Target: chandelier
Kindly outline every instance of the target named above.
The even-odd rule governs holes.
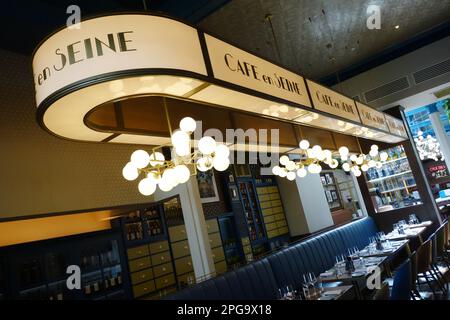
[[[212,137],[207,136],[203,137],[198,141],[197,150],[191,152],[193,144],[191,137],[196,128],[196,121],[190,117],[184,117],[179,124],[180,128],[171,134],[171,143],[163,145],[153,148],[151,154],[144,150],[137,150],[133,152],[128,163],[123,167],[122,174],[125,179],[130,181],[135,180],[140,176],[144,178],[138,183],[138,189],[140,193],[146,196],[153,194],[158,186],[161,191],[168,192],[178,185],[187,182],[192,175],[196,175],[198,170],[204,172],[214,169],[218,171],[225,171],[229,166],[230,162],[229,158],[230,150],[226,145],[217,143]],[[171,159],[167,159],[162,152],[163,148],[171,148]],[[171,131],[167,108],[166,110],[166,116],[169,126],[169,131]]]
[[[355,154],[349,154],[349,149],[344,146],[340,147],[338,151],[340,155],[342,169],[347,172],[351,171],[357,177],[361,176],[362,172],[367,172],[371,167],[381,168],[383,164],[388,158],[388,154],[385,152],[379,152],[379,148],[376,144],[372,145],[368,155],[361,153],[359,155]]]
[[[287,155],[282,155],[279,160],[280,165],[277,165],[272,168],[272,173],[280,177],[284,177],[291,181],[295,180],[296,175],[301,178],[306,176],[308,172],[316,175],[322,171],[322,165],[326,164],[329,168],[334,169],[339,166],[339,160],[333,157],[333,152],[327,149],[323,150],[321,146],[316,145],[311,148],[308,140],[304,139],[299,142],[300,154],[300,159],[295,161],[290,159]],[[377,145],[372,145],[368,155],[362,153],[358,154],[350,154],[348,147],[344,146],[340,147],[338,151],[340,156],[341,168],[347,172],[351,171],[358,178],[362,173],[373,167],[381,168],[383,163],[387,160],[388,156],[387,152],[379,152]],[[361,147],[359,146],[360,152]]]
[[[281,177],[285,177],[291,181],[295,180],[296,176],[301,177],[305,177],[308,172],[313,173],[319,173],[323,170],[321,164],[326,164],[331,168],[336,168],[339,164],[337,160],[332,157],[332,152],[329,150],[322,150],[322,146],[316,145],[311,148],[308,140],[304,139],[300,141],[299,146],[301,151],[299,160],[295,161],[291,160],[287,155],[282,155],[279,160],[280,166],[275,166],[271,169],[273,174]]]
[[[435,138],[428,134],[426,138],[423,137],[423,132],[418,130],[418,137],[414,138],[419,156],[421,160],[432,159],[436,161],[440,160],[444,160],[444,156],[440,149],[440,145],[436,138]]]

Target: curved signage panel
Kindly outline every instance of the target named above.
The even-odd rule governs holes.
[[[135,13],[113,15],[88,19],[82,22],[80,29],[61,29],[42,42],[33,55],[33,67],[37,106],[37,117],[40,125],[51,133],[66,139],[97,142],[138,143],[151,140],[153,144],[164,144],[168,137],[149,136],[145,139],[131,134],[120,136],[88,127],[85,122],[86,115],[99,105],[132,97],[158,95],[200,102],[211,105],[241,110],[269,118],[303,124],[386,142],[399,142],[407,137],[403,124],[400,120],[386,118],[389,129],[378,124],[377,119],[383,114],[363,105],[359,108],[371,116],[360,118],[355,101],[332,90],[308,80],[308,87],[303,77],[200,31],[195,27],[175,19],[155,14]]]
[[[363,104],[357,101],[355,101],[361,118],[362,123],[368,126],[375,127],[388,132],[389,130],[386,120],[383,113],[378,111]]]
[[[334,115],[344,119],[349,120],[356,122],[361,123],[356,106],[354,100],[316,83],[307,79],[308,90],[309,89],[312,101],[315,109],[322,111],[326,113]]]
[[[303,77],[289,71],[244,51],[206,34],[205,36],[208,52],[212,67],[214,78],[237,84],[245,88],[248,88],[277,97],[305,106],[310,107],[310,103],[306,89]]]

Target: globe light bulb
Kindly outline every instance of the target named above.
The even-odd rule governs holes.
[[[315,149],[310,148],[306,150],[307,156],[309,158],[313,159],[317,158],[317,153]]]
[[[282,156],[281,156],[279,160],[280,164],[286,166],[287,164],[290,160],[288,156],[284,155]]]
[[[353,172],[356,177],[362,176],[361,175],[361,171],[359,170],[357,170]]]
[[[343,161],[347,161],[348,159],[348,155],[344,155],[346,156],[341,156],[341,160]]]
[[[375,144],[371,145],[371,150],[377,150],[380,148],[376,145]]]
[[[162,181],[165,181],[174,187],[175,186],[178,184],[178,179],[176,173],[176,172],[173,168],[169,168],[165,170],[162,175],[162,179],[160,183],[160,185]]]
[[[134,180],[139,176],[139,172],[138,170],[133,163],[129,162],[123,167],[122,174],[125,179],[129,181],[133,181]]]
[[[287,171],[286,170],[281,168],[280,173],[279,171],[279,176],[283,178],[287,176]]]
[[[368,164],[369,168],[375,167],[376,165],[376,161],[374,160],[369,160]]]
[[[300,149],[305,150],[307,150],[309,148],[310,144],[308,140],[304,139],[300,141],[299,145]]]
[[[201,153],[208,155],[212,154],[215,150],[216,146],[216,142],[213,138],[209,136],[205,136],[200,139],[198,143],[198,147]]]
[[[340,147],[338,151],[341,157],[347,156],[349,153],[349,149],[347,147],[343,146],[341,147]]]
[[[350,157],[350,160],[354,162],[356,162],[356,161],[358,157],[354,154],[353,153]]]
[[[228,168],[230,164],[230,160],[228,158],[216,157],[213,161],[213,166],[215,170],[220,171],[224,171]]]
[[[342,169],[347,172],[351,171],[350,170],[350,164],[347,162],[346,162],[342,164]]]
[[[339,163],[338,162],[336,159],[332,159],[330,163],[329,162],[329,167],[333,169],[337,168]]]
[[[370,156],[372,157],[376,157],[378,154],[378,149],[371,149],[369,153]]]
[[[169,180],[162,178],[159,183],[158,185],[161,191],[166,192],[168,192],[172,190],[174,186],[170,182]]]
[[[368,171],[369,167],[367,164],[363,164],[361,167],[361,170],[364,172]]]
[[[325,158],[327,159],[331,159],[332,157],[332,152],[329,150],[324,150],[323,153]]]
[[[286,169],[290,171],[291,171],[295,170],[296,166],[294,161],[289,161],[286,165]]]
[[[154,166],[163,165],[165,160],[165,158],[163,154],[159,152],[155,152],[150,155],[150,165]]]
[[[148,196],[154,193],[156,189],[156,183],[153,179],[149,178],[145,178],[141,180],[138,185],[138,189],[141,194],[145,196]]]
[[[226,145],[222,144],[218,144],[215,150],[215,156],[220,157],[228,158],[230,154],[230,150],[229,149]]]
[[[364,161],[364,156],[362,155],[358,157],[357,158],[355,162],[357,163],[355,164],[361,165]]]
[[[278,176],[281,169],[279,166],[274,166],[272,169],[272,173],[277,176]]]
[[[289,172],[288,172],[286,177],[287,177],[288,180],[291,181],[295,180],[296,176],[295,172],[291,172],[293,171]]]
[[[213,166],[213,162],[211,157],[207,156],[203,157],[202,157],[197,160],[197,164],[196,165],[198,170],[204,172],[211,169]]]
[[[175,173],[178,183],[184,183],[188,181],[190,177],[190,172],[189,168],[185,165],[176,165],[174,169]]]
[[[378,155],[380,156],[380,160],[384,162],[385,161],[388,159],[388,154],[386,152],[382,152]]]
[[[322,170],[322,166],[321,168],[320,164],[316,164],[316,170],[315,168],[316,172],[316,173],[320,173]]]
[[[141,169],[147,166],[149,162],[150,158],[149,154],[146,151],[142,150],[137,150],[133,152],[131,156],[131,163],[137,168]]]
[[[322,150],[321,146],[317,145],[316,145],[312,147],[313,152],[315,152],[317,158],[318,157],[321,155],[322,151]]]
[[[380,169],[381,167],[382,169],[382,165],[383,166],[381,162],[376,162],[376,168]]]
[[[301,168],[297,170],[297,176],[301,178],[306,176],[307,174],[307,170],[303,167],[301,167]]]
[[[190,133],[194,132],[196,128],[196,122],[193,118],[189,117],[186,117],[182,119],[179,124],[181,130],[185,132]]]
[[[183,147],[189,144],[190,142],[190,138],[188,134],[184,131],[180,130],[176,130],[178,131],[173,132],[171,139],[172,144],[175,148],[179,147]]]
[[[320,161],[324,161],[326,159],[325,152],[323,151],[319,151],[317,154],[317,159]]]

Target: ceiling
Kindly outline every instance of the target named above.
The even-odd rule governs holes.
[[[283,65],[296,72],[329,85],[333,84],[397,57],[450,34],[450,0],[295,0],[122,0],[30,0],[25,3],[18,1],[4,1],[1,6],[0,15],[0,48],[31,55],[38,42],[52,31],[64,24],[67,18],[66,9],[71,4],[80,5],[82,16],[121,11],[143,11],[145,1],[148,10],[159,11],[197,23],[207,31],[219,36],[232,43]],[[366,11],[368,4],[380,5],[381,9],[381,30],[369,30],[366,26],[366,21],[369,15]],[[271,13],[272,30],[268,20],[264,18]],[[335,75],[339,70],[339,80]]]
[[[31,54],[36,46],[44,37],[65,24],[69,14],[66,13],[67,7],[71,5],[77,5],[80,7],[82,18],[85,17],[107,13],[129,11],[144,11],[144,3],[147,10],[158,11],[196,23],[230,0],[216,0],[212,1],[208,0],[28,0],[25,2],[15,0],[13,1],[2,1],[0,8],[0,19],[1,23],[0,34],[0,48],[26,54]]]
[[[341,69],[341,80],[351,74],[351,67],[356,70],[359,64],[366,66],[383,60],[395,58],[396,51],[403,54],[407,45],[411,50],[436,38],[437,34],[450,34],[450,0],[313,0],[233,0],[203,20],[199,25],[242,47],[257,53],[266,58],[277,61],[304,76],[324,82],[330,85],[334,78],[331,74]],[[365,24],[370,14],[365,13],[370,4],[379,5],[381,10],[381,30],[369,30]],[[273,34],[269,21],[265,20],[266,14],[272,14]],[[426,32],[421,38],[416,35]]]

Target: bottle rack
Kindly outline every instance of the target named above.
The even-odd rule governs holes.
[[[5,248],[5,263],[10,271],[7,278],[3,279],[8,283],[1,284],[1,275],[0,278],[0,298],[22,300],[92,300],[123,299],[128,296],[128,284],[122,277],[124,260],[120,258],[121,244],[120,234],[102,231],[86,235],[63,238],[20,245],[12,250]],[[80,266],[81,271],[81,290],[69,290],[67,286],[67,280],[70,275],[65,272],[70,265]],[[2,293],[2,288],[6,288]]]
[[[162,236],[166,233],[165,232],[161,210],[161,205],[158,203],[153,204],[128,212],[122,219],[123,231],[127,246],[131,246],[148,241],[150,239]]]

